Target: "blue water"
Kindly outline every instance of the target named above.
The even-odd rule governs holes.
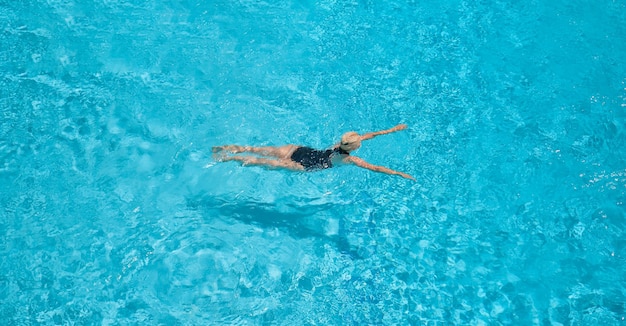
[[[622,1],[426,1],[251,1],[0,0],[0,321],[5,325],[53,324],[274,325],[500,325],[623,325],[626,317],[626,24],[626,4]],[[389,128],[401,122],[410,125],[407,130],[370,140],[355,154],[366,161],[410,173],[417,182],[346,166],[309,174],[213,162],[210,147],[223,144],[278,145],[293,143],[322,148],[332,145],[345,131],[365,132]]]

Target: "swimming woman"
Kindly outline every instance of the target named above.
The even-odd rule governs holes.
[[[308,147],[294,145],[257,147],[233,145],[215,146],[212,150],[217,161],[239,161],[244,165],[258,165],[273,168],[283,168],[296,171],[310,171],[330,168],[339,163],[351,164],[374,171],[394,175],[398,175],[408,179],[415,180],[411,175],[384,167],[371,164],[358,157],[349,154],[361,146],[361,141],[371,139],[377,136],[403,130],[407,128],[406,124],[401,124],[389,129],[360,135],[355,132],[347,132],[341,137],[341,141],[330,149],[324,150],[318,150]],[[250,156],[229,156],[223,153],[227,152],[235,154],[247,152],[266,157]]]

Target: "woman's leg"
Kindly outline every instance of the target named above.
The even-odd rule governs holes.
[[[271,146],[259,147],[246,146],[232,145],[227,145],[223,146],[216,146],[212,149],[215,154],[221,151],[227,151],[233,153],[239,153],[248,152],[257,154],[265,156],[271,156],[283,159],[289,159],[293,153],[299,146],[292,145],[288,145],[276,147]]]
[[[294,162],[290,160],[276,159],[272,159],[262,158],[250,156],[232,156],[221,159],[224,161],[238,161],[242,162],[242,165],[256,165],[263,166],[271,168],[283,168],[291,170],[300,171],[304,170],[304,168],[301,164]]]

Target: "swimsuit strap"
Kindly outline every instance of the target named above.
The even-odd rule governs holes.
[[[332,151],[338,153],[339,153],[339,154],[350,155],[349,152],[348,152],[344,150],[341,147],[338,147]]]

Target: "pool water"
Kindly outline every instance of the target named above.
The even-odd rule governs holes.
[[[622,325],[626,320],[626,63],[626,3],[619,1],[470,2],[462,1],[238,1],[33,0],[0,2],[0,321],[6,325],[104,324],[197,325],[382,325]],[[412,174],[418,182],[347,166],[307,174],[214,162],[210,147],[223,144],[268,145],[301,144],[319,148],[329,147],[346,131],[366,132],[390,128],[403,122],[409,129],[369,140],[354,154],[369,162]]]

